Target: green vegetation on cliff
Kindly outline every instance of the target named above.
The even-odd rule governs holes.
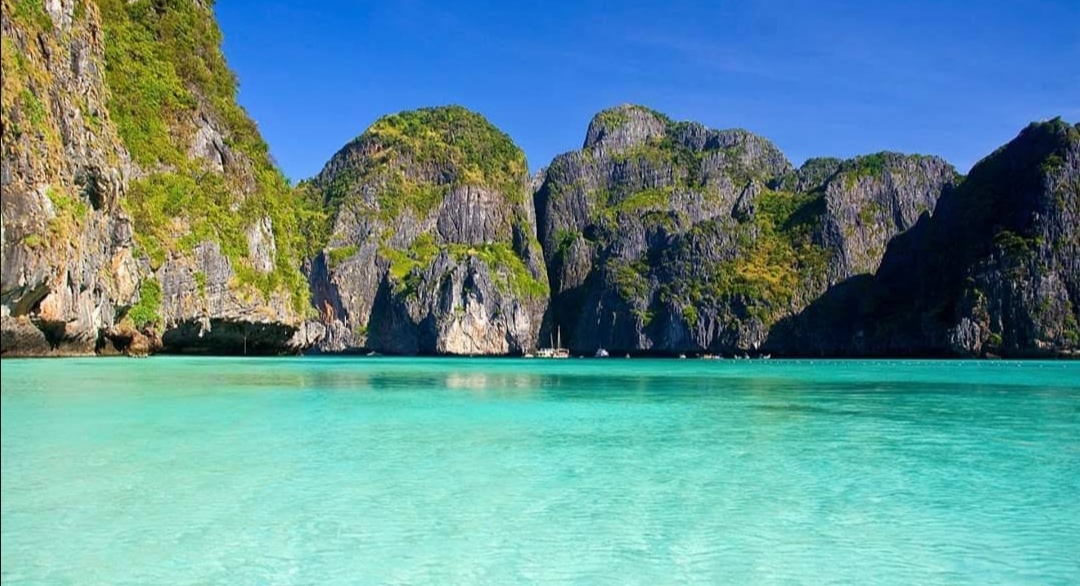
[[[137,242],[150,258],[152,266],[159,266],[173,250],[187,255],[201,241],[216,241],[233,266],[239,285],[255,287],[264,297],[279,289],[288,293],[298,313],[308,308],[308,287],[299,269],[301,259],[321,247],[320,239],[326,219],[317,199],[305,190],[294,190],[270,159],[268,150],[255,125],[236,101],[236,81],[220,50],[221,34],[210,10],[188,0],[158,0],[154,2],[128,2],[124,0],[99,0],[105,34],[106,78],[110,89],[109,112],[133,160],[149,173],[131,182],[124,206],[133,217]],[[262,216],[271,219],[276,250],[273,270],[263,275],[251,266],[245,233]],[[205,162],[188,155],[197,132],[219,132],[229,154],[221,154],[224,172],[215,171]]]
[[[351,219],[336,226],[326,258],[332,271],[353,256],[370,232],[379,241],[378,256],[386,262],[387,275],[398,300],[412,299],[429,287],[440,286],[449,273],[438,273],[434,267],[443,258],[446,270],[484,267],[494,287],[508,298],[534,303],[544,300],[550,292],[543,272],[530,270],[529,250],[540,251],[530,213],[532,202],[527,191],[528,169],[524,153],[504,134],[482,116],[457,105],[402,112],[380,118],[360,136],[339,151],[314,183],[323,189],[327,207]],[[464,228],[456,223],[469,213],[485,213],[491,221]],[[473,193],[447,203],[452,193],[465,187]],[[415,234],[407,246],[392,243],[402,234]],[[358,218],[365,227],[356,232],[352,218]],[[483,212],[469,211],[472,205],[483,206]],[[479,189],[488,192],[474,198]],[[444,226],[444,216],[452,219]]]
[[[106,75],[112,95],[109,104],[110,114],[134,160],[144,166],[185,163],[198,109],[203,101],[226,130],[229,146],[248,155],[256,165],[267,165],[268,150],[255,125],[236,101],[236,78],[227,65],[220,49],[222,37],[212,13],[191,0],[165,0],[130,2],[123,0],[95,0],[101,9],[106,38]]]
[[[676,247],[662,257],[668,279],[659,288],[660,301],[682,307],[706,306],[720,308],[742,307],[748,315],[767,325],[786,313],[800,295],[824,283],[828,252],[813,242],[812,232],[820,218],[824,201],[820,194],[799,194],[766,190],[756,200],[757,210],[749,220],[734,227],[734,249],[718,261],[686,253],[697,245],[717,239],[716,231],[728,230],[715,222],[704,222],[692,228],[686,238],[687,249]],[[700,312],[684,310],[683,315],[689,326],[694,324]]]
[[[757,211],[750,223],[739,227],[738,236],[741,254],[733,260],[719,265],[715,280],[709,281],[713,298],[730,300],[740,296],[752,315],[768,323],[788,310],[807,280],[823,281],[828,252],[811,242],[811,232],[823,209],[824,201],[820,195],[764,191],[757,201]]]
[[[498,243],[478,245],[454,244],[439,246],[431,234],[425,233],[418,236],[405,251],[383,246],[379,251],[390,263],[389,274],[398,287],[398,293],[408,295],[414,293],[420,273],[429,267],[444,249],[455,261],[462,262],[471,257],[476,257],[485,263],[496,277],[495,285],[502,290],[523,298],[538,299],[547,296],[550,291],[546,280],[534,278],[522,260],[508,243]]]
[[[136,327],[141,329],[150,326],[160,325],[161,319],[160,311],[162,302],[162,292],[161,285],[155,279],[146,279],[141,282],[139,301],[129,309],[127,315]]]
[[[358,184],[376,184],[380,186],[376,198],[382,219],[398,218],[407,207],[423,218],[436,207],[454,186],[475,186],[493,189],[518,204],[528,203],[525,182],[528,171],[524,154],[509,137],[480,115],[458,105],[407,111],[380,118],[348,148],[358,148],[365,156],[364,164],[338,173],[327,187],[328,200],[338,205],[347,198]]]
[[[9,154],[22,147],[19,139],[28,138],[30,151],[35,159],[44,166],[59,165],[64,153],[57,122],[51,113],[52,99],[49,91],[54,82],[53,75],[42,64],[46,55],[61,52],[57,38],[52,35],[52,22],[41,0],[2,0],[3,14],[11,17],[19,27],[29,32],[29,42],[19,43],[5,35],[0,42],[0,66],[3,72],[0,90],[0,126],[3,130],[5,148]]]

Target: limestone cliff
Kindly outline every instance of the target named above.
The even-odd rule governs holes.
[[[322,348],[331,351],[366,349],[395,354],[429,353],[452,354],[520,354],[535,347],[537,334],[547,304],[548,288],[527,190],[529,175],[523,152],[481,116],[459,107],[443,107],[401,113],[383,118],[334,156],[312,184],[322,192],[334,218],[328,249],[314,259],[310,270],[315,302],[328,331]]]
[[[808,308],[776,329],[773,339],[778,349],[802,354],[851,355],[933,355],[1041,357],[1075,356],[1080,345],[1080,236],[1080,127],[1058,119],[1030,125],[1014,140],[978,163],[960,186],[940,199],[935,214],[921,218],[916,227],[891,242],[876,275],[842,282]]]
[[[590,125],[583,150],[556,157],[535,196],[539,225],[553,291],[552,317],[574,351],[589,353],[599,347],[622,352],[742,351],[760,348],[774,323],[803,309],[835,281],[876,270],[889,239],[913,225],[920,214],[932,212],[940,194],[953,184],[956,172],[940,159],[884,153],[848,161],[813,159],[797,171],[769,141],[742,130],[712,130],[696,123],[680,123],[640,106],[625,106],[599,113]]]
[[[272,164],[256,128],[235,102],[236,84],[219,50],[220,36],[210,8],[202,2],[183,2],[52,0],[43,3],[3,0],[0,17],[3,45],[2,162],[2,349],[5,355],[79,354],[129,349],[144,352],[163,344],[166,351],[289,352],[291,340],[309,307],[307,288],[300,270],[306,220],[320,213],[295,194]]]
[[[938,157],[883,152],[846,160],[817,157],[795,169],[772,142],[744,130],[714,130],[634,105],[602,111],[590,122],[583,146],[530,177],[523,152],[483,117],[459,107],[430,108],[384,117],[334,155],[317,177],[293,187],[274,166],[256,127],[236,102],[236,82],[220,50],[221,35],[208,2],[201,0],[0,0],[2,59],[0,121],[0,353],[6,356],[166,352],[251,353],[376,351],[399,354],[521,354],[558,331],[575,352],[772,352],[793,355],[1076,356],[1080,338],[1080,241],[1080,127],[1058,120],[1033,124],[962,177]]]

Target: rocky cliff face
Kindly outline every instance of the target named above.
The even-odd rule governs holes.
[[[43,3],[3,0],[0,22],[3,42],[2,167],[2,352],[6,355],[82,354],[118,350],[150,351],[162,345],[166,351],[287,352],[309,304],[306,284],[300,270],[305,221],[319,213],[295,195],[269,161],[266,148],[254,126],[235,102],[235,83],[219,51],[220,35],[209,7],[202,2],[178,3],[160,12],[149,2],[58,0]]]
[[[0,112],[0,355],[58,355],[125,352],[281,353],[303,350],[465,354],[526,353],[558,331],[575,352],[774,352],[795,355],[942,355],[1075,356],[1080,343],[1078,211],[1080,196],[1080,128],[1060,120],[1034,124],[963,177],[939,158],[887,153],[844,159],[812,159],[796,170],[771,142],[743,130],[714,130],[633,105],[600,112],[588,127],[582,150],[564,154],[531,178],[521,150],[479,115],[453,106],[386,116],[335,155],[317,178],[292,188],[273,165],[256,127],[236,103],[236,84],[219,49],[221,37],[208,3],[107,0],[1,1],[2,89]]]
[[[779,327],[774,337],[779,347],[789,352],[868,355],[1000,355],[1020,357],[1075,355],[1080,341],[1077,295],[1080,282],[1080,239],[1077,231],[1080,218],[1080,127],[1058,120],[1030,125],[1017,138],[977,164],[956,189],[942,197],[933,216],[924,216],[912,230],[893,240],[875,276],[843,282],[801,314]]]
[[[640,106],[625,106],[600,113],[590,125],[583,150],[558,157],[546,171],[536,197],[539,228],[553,291],[552,318],[576,352],[590,352],[600,347],[620,351],[735,351],[761,348],[774,323],[803,309],[832,283],[876,269],[889,239],[913,225],[920,214],[932,212],[938,197],[954,183],[955,171],[939,159],[885,153],[846,161],[817,159],[795,171],[777,148],[766,140],[742,130],[713,131],[695,123],[678,123]]]
[[[322,348],[329,351],[368,349],[387,353],[516,354],[535,348],[537,333],[547,305],[548,288],[527,189],[530,180],[523,153],[507,137],[479,115],[455,106],[400,113],[380,120],[335,155],[313,183],[322,193],[334,216],[328,248],[313,260],[310,271],[315,302],[328,332]]]
[[[0,339],[2,351],[29,354],[92,354],[101,344],[102,332],[114,327],[117,308],[130,305],[138,298],[138,284],[143,273],[133,252],[131,223],[119,209],[130,170],[130,160],[108,118],[102,31],[94,6],[77,15],[72,2],[48,4],[48,12],[28,9],[24,4],[3,0],[0,27],[2,35],[2,152],[0,224],[3,257],[0,272]]]

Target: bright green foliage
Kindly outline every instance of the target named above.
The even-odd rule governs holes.
[[[629,111],[636,111],[650,115],[660,120],[666,124],[672,124],[672,120],[669,117],[662,113],[647,107],[639,105],[627,105],[607,109],[600,112],[595,117],[597,122],[602,126],[606,128],[612,128],[620,126],[630,122]]]
[[[439,253],[442,248],[436,243],[435,238],[431,233],[424,233],[417,236],[410,247],[409,251],[411,256],[426,265],[430,263]]]
[[[682,313],[686,324],[691,325],[695,324],[698,320],[698,313],[696,309],[693,305],[688,305],[684,307]]]
[[[68,216],[73,218],[78,221],[84,220],[89,212],[89,208],[83,200],[64,191],[51,186],[47,188],[46,193],[54,207],[57,216],[61,217]]]
[[[27,88],[22,90],[21,98],[23,103],[24,111],[31,125],[35,129],[42,129],[46,122],[46,118],[47,114],[43,105],[33,93]]]
[[[797,194],[766,190],[760,195],[756,203],[757,209],[751,221],[735,227],[738,248],[729,260],[698,266],[695,261],[682,257],[668,259],[679,273],[693,277],[677,279],[661,289],[661,299],[691,306],[700,304],[731,308],[731,301],[740,300],[751,316],[767,324],[772,323],[789,308],[796,297],[811,284],[822,285],[829,252],[812,242],[811,233],[823,210],[824,200],[820,194]],[[716,228],[707,223],[695,227],[691,233],[702,231],[702,238],[711,239],[707,231]],[[696,317],[696,310],[689,313],[684,308],[683,315],[691,324],[690,316]]]
[[[436,244],[432,235],[427,232],[418,236],[406,252],[387,247],[380,249],[380,254],[390,261],[390,275],[395,281],[404,282],[414,269],[426,269],[440,252],[440,247]]]
[[[56,42],[49,33],[52,29],[51,21],[41,8],[44,23],[32,17],[33,12],[24,3],[22,8],[13,5],[15,0],[3,0],[3,10],[5,17],[12,14],[16,16],[17,25],[26,30],[30,38],[28,44],[20,48],[13,36],[5,34],[0,39],[0,65],[2,69],[0,96],[0,115],[6,148],[19,149],[22,135],[30,135],[30,140],[44,139],[45,145],[38,144],[31,148],[44,150],[35,153],[35,158],[51,162],[62,156],[62,145],[55,125],[51,119],[48,107],[43,100],[47,99],[47,90],[52,82],[50,73],[38,63],[43,59],[39,53],[56,51]],[[15,155],[16,151],[12,150],[8,155]]]
[[[556,243],[554,257],[562,260],[578,239],[578,232],[564,228],[560,228],[556,234],[555,241]]]
[[[49,222],[49,229],[53,243],[66,244],[79,227],[85,222],[89,213],[89,206],[80,198],[54,186],[49,186],[46,191],[46,195],[51,201],[55,215]]]
[[[458,106],[448,106],[403,112],[380,118],[350,147],[362,149],[367,154],[360,167],[340,173],[327,190],[330,201],[340,204],[357,184],[380,185],[377,200],[382,218],[387,219],[398,217],[407,207],[423,217],[439,204],[452,187],[466,185],[487,187],[498,191],[515,203],[525,204],[527,197],[524,179],[528,172],[524,154],[508,137],[480,115]]]
[[[22,80],[25,76],[25,58],[20,52],[13,40],[4,35],[0,40],[0,64],[3,74],[0,78],[2,85],[0,93],[0,106],[2,106],[2,113],[6,119],[9,111],[13,106],[17,97],[21,97]]]
[[[389,260],[390,265],[389,274],[394,281],[403,282],[406,278],[415,269],[420,269],[428,265],[421,262],[412,256],[411,251],[403,251],[391,248],[384,248],[379,251],[382,256]]]
[[[869,226],[873,225],[884,211],[883,205],[875,201],[870,201],[859,210],[859,214],[860,223],[864,226]]]
[[[332,248],[327,251],[328,260],[330,268],[335,268],[339,266],[354,255],[355,255],[358,250],[358,246],[353,245],[337,248]]]
[[[26,236],[22,239],[23,244],[31,248],[37,248],[41,247],[45,245],[45,239],[39,234],[30,234]]]
[[[186,159],[182,145],[186,144],[185,135],[190,132],[190,116],[198,102],[176,70],[175,52],[178,42],[159,33],[159,23],[163,17],[156,9],[154,2],[128,2],[124,0],[97,0],[102,12],[105,34],[106,76],[111,92],[109,109],[120,135],[135,161],[141,165],[178,164]],[[190,14],[196,10],[192,2],[167,2],[183,6],[172,6],[169,11]],[[180,57],[189,60],[196,56],[189,54]]]
[[[351,206],[352,211],[370,215],[388,226],[410,212],[416,217],[427,218],[454,188],[468,186],[488,188],[502,195],[513,216],[512,223],[523,224],[526,206],[532,206],[527,194],[526,179],[528,171],[523,152],[502,132],[480,115],[457,105],[403,112],[381,118],[342,152],[358,154],[324,186],[327,201],[332,207]],[[379,255],[389,262],[389,274],[398,295],[412,295],[421,284],[423,274],[440,254],[448,254],[459,263],[473,256],[485,262],[494,272],[497,286],[526,297],[539,297],[549,294],[546,281],[534,278],[523,261],[508,243],[471,246],[467,244],[440,242],[433,233],[421,233],[405,251],[385,244],[393,229],[385,229]],[[360,186],[369,188],[375,200],[357,197]],[[494,237],[509,240],[512,235],[508,232]],[[331,250],[331,267],[335,264]]]
[[[48,30],[52,28],[52,19],[46,11],[44,5],[44,0],[14,0],[14,6],[13,15],[16,19],[28,24],[33,23],[38,28],[42,30]]]
[[[616,290],[623,299],[629,301],[645,297],[649,291],[649,281],[648,276],[650,268],[648,264],[642,260],[632,262],[619,259],[609,263],[608,268]]]
[[[207,101],[226,129],[230,146],[250,156],[258,165],[263,163],[268,151],[255,126],[236,101],[236,81],[220,50],[221,34],[211,13],[188,0],[164,0],[129,2],[125,0],[97,0],[102,13],[106,37],[106,77],[112,93],[109,108],[123,139],[137,162],[143,165],[183,162],[187,139],[193,129],[193,114],[200,99]]]
[[[629,122],[629,116],[625,109],[619,108],[614,108],[602,111],[596,115],[596,121],[604,127],[609,128],[620,126]]]
[[[892,153],[882,152],[878,153],[855,157],[847,167],[843,171],[847,173],[852,173],[856,178],[869,177],[879,177],[884,172],[891,157]]]
[[[893,152],[884,151],[877,153],[856,157],[842,164],[839,171],[848,187],[861,180],[868,178],[875,179],[880,177],[901,161],[923,160],[931,158],[925,155],[910,155]]]
[[[289,293],[298,313],[309,310],[307,282],[299,271],[300,259],[321,248],[326,239],[328,219],[314,190],[306,185],[293,189],[270,161],[268,150],[255,125],[236,102],[236,81],[220,50],[221,34],[210,11],[189,0],[157,0],[153,1],[99,0],[106,40],[106,77],[110,90],[109,111],[133,159],[147,170],[156,171],[130,183],[125,207],[134,219],[137,242],[155,268],[164,262],[168,250],[189,253],[201,241],[216,241],[233,265],[239,286],[252,286],[266,296],[281,289]],[[187,159],[186,150],[195,131],[197,111],[208,112],[233,153],[245,156],[253,165],[226,169],[224,174],[207,170],[200,162]],[[266,275],[255,270],[247,259],[246,229],[264,216],[271,219],[277,252],[274,269]]]
[[[823,200],[820,195],[765,191],[759,198],[752,226],[756,235],[744,252],[737,257],[726,270],[721,270],[719,286],[728,296],[740,295],[763,307],[760,317],[770,316],[789,307],[805,278],[821,278],[827,264],[827,252],[811,241],[811,231],[823,210]]]
[[[140,297],[138,303],[131,307],[127,314],[137,328],[141,329],[151,326],[161,326],[161,318],[160,311],[162,299],[162,290],[160,284],[155,279],[144,279],[140,286]]]
[[[669,186],[663,188],[649,189],[637,192],[617,203],[609,209],[611,213],[628,212],[638,212],[650,210],[663,210],[669,207],[669,202],[674,192],[674,187]]]
[[[517,255],[509,244],[500,243],[469,247],[462,245],[454,245],[452,249],[457,257],[461,259],[468,255],[477,257],[486,263],[491,270],[505,280],[496,282],[496,286],[504,286],[517,297],[528,299],[533,299],[545,297],[550,293],[549,286],[546,280],[534,278],[521,258]]]
[[[445,251],[459,263],[465,262],[472,256],[486,263],[496,276],[496,286],[524,298],[541,298],[550,293],[547,281],[533,277],[526,265],[509,244],[501,243],[478,245],[455,244],[438,245],[431,234],[420,234],[406,252],[386,247],[380,250],[380,254],[390,261],[390,277],[401,286],[397,291],[405,295],[412,294],[419,282],[419,274],[428,268],[440,253]]]

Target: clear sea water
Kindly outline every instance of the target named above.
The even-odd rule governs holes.
[[[225,359],[160,357],[144,360],[114,359],[3,361],[2,371],[2,584],[12,584],[645,584],[1080,584],[1080,362],[568,360],[334,359]]]

